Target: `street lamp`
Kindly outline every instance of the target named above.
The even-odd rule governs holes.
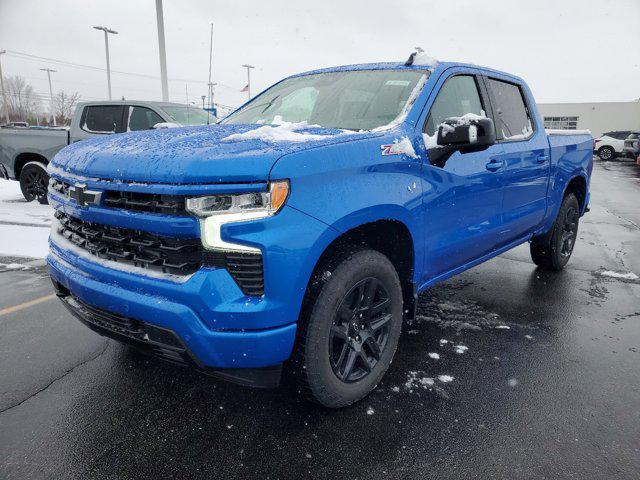
[[[9,106],[6,95],[4,87],[3,75],[2,74],[1,61],[0,63],[0,89],[2,94],[4,106],[5,108],[5,115],[6,123],[8,124],[10,120],[9,117]],[[7,50],[0,50],[0,55],[5,54]]]
[[[49,68],[41,68],[40,70],[42,71],[46,71],[48,76],[48,80],[50,93],[50,108],[53,125],[55,128],[56,124],[56,121],[53,102],[54,102],[53,93],[52,94],[51,74],[56,72],[57,71]]]
[[[247,87],[248,99],[251,99],[251,95],[250,78],[250,70],[254,68],[256,68],[255,67],[249,64],[248,64],[241,65],[247,69]]]
[[[93,29],[100,30],[104,32],[105,41],[106,57],[107,72],[108,88],[108,99],[111,100],[112,98],[111,90],[110,67],[109,49],[108,38],[108,34],[118,34],[118,32],[103,26],[94,26]]]

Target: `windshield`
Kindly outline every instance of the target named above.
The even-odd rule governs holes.
[[[405,109],[415,88],[429,72],[420,70],[363,70],[359,71],[342,71],[308,75],[287,79],[274,86],[228,117],[221,123],[238,124],[262,124],[277,123],[281,121],[292,122],[306,122],[324,127],[354,130],[369,130],[389,124],[395,120]]]
[[[175,123],[177,123],[183,126],[196,125],[205,125],[209,123],[215,123],[216,119],[214,116],[201,109],[192,107],[182,106],[161,106],[162,110],[167,113]]]

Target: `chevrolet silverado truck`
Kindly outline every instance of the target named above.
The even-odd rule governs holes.
[[[42,203],[47,203],[47,190],[49,178],[45,168],[60,149],[74,142],[107,134],[143,130],[170,125],[205,125],[216,119],[200,109],[174,103],[142,101],[103,101],[101,102],[84,102],[77,105],[70,127],[52,127],[4,126],[0,129],[0,178],[19,180],[23,197],[28,201],[36,200]]]
[[[303,394],[322,405],[336,409],[362,399],[378,384],[395,355],[403,319],[414,316],[417,295],[435,284],[528,241],[533,262],[541,269],[560,270],[567,264],[575,245],[580,217],[588,210],[593,141],[589,132],[546,132],[529,87],[516,76],[472,65],[429,61],[416,54],[406,62],[356,65],[317,70],[285,78],[246,103],[217,125],[141,132],[92,139],[65,147],[50,163],[49,199],[55,210],[48,261],[57,296],[80,321],[98,333],[138,347],[162,358],[249,386],[278,386],[282,372],[299,380]]]

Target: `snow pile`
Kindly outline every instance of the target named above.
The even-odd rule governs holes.
[[[640,278],[639,276],[632,272],[628,272],[624,273],[622,272],[608,271],[609,270],[600,272],[601,277],[602,276],[619,279],[628,280],[637,280]]]
[[[454,349],[457,354],[464,354],[468,349],[468,347],[464,345],[456,345],[455,344]]]
[[[390,145],[382,145],[381,148],[383,152],[383,155],[389,155],[402,154],[406,155],[411,158],[418,158],[416,153],[411,142],[407,136],[404,136],[398,140],[399,139],[394,139],[394,143]]]
[[[481,111],[481,114],[468,113],[459,117],[450,117],[436,127],[435,133],[431,136],[423,132],[423,140],[427,149],[441,148],[442,146],[438,144],[438,132],[441,126],[443,129],[443,138],[449,133],[454,131],[457,126],[469,125],[474,121],[482,120],[487,118],[484,111]]]
[[[438,380],[443,383],[448,383],[454,380],[454,377],[449,375],[440,375],[439,377],[438,375]]]
[[[329,135],[321,135],[297,132],[306,128],[321,128],[317,125],[309,125],[307,121],[298,122],[296,123],[283,121],[281,116],[276,116],[271,125],[267,125],[242,133],[232,134],[222,139],[222,141],[232,141],[259,140],[270,143],[287,142],[304,142],[329,138]]]
[[[0,272],[8,271],[25,270],[29,270],[32,268],[27,265],[25,265],[17,263],[11,263],[7,264],[3,263],[0,263]]]
[[[423,51],[419,51],[415,53],[413,60],[413,65],[418,66],[426,66],[431,69],[435,69],[438,65],[439,61],[433,57],[430,56]]]
[[[422,304],[418,314],[413,322],[418,323],[433,323],[442,328],[449,328],[453,329],[457,332],[466,331],[479,331],[485,328],[495,328],[495,326],[502,323],[496,313],[488,312],[478,305],[472,302],[447,300],[448,301],[434,301]]]
[[[427,390],[434,385],[435,382],[434,379],[425,375],[425,372],[421,371],[409,371],[407,375],[407,380],[403,387],[411,393],[415,390],[420,389]]]
[[[368,415],[372,415],[376,412],[375,411],[371,406],[369,406],[366,411],[366,414]]]
[[[438,353],[432,352],[433,353],[428,353],[428,356],[432,359],[436,360],[440,359],[440,355]]]
[[[527,125],[523,128],[521,133],[520,134],[508,135],[506,133],[503,129],[502,131],[502,135],[504,139],[509,140],[522,140],[527,138],[533,133],[533,129],[532,125],[530,121],[528,121]]]

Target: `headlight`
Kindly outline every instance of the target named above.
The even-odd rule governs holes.
[[[190,198],[186,200],[186,209],[200,218],[202,242],[205,248],[253,252],[259,252],[259,249],[253,247],[225,242],[220,237],[221,226],[228,223],[248,221],[271,216],[278,212],[285,202],[289,193],[289,184],[287,180],[270,182],[268,192],[255,192],[239,194],[229,194]]]

